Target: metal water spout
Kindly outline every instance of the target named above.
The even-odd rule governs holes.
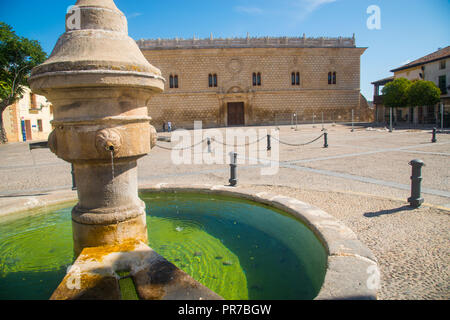
[[[74,165],[79,202],[72,210],[74,249],[77,256],[84,248],[123,243],[131,239],[147,242],[145,204],[138,198],[137,169],[137,160],[148,153],[156,138],[156,131],[151,125],[147,107],[152,96],[163,91],[164,81],[159,70],[150,64],[143,55],[134,40],[128,36],[127,19],[111,0],[78,0],[66,15],[66,31],[59,39],[49,59],[33,70],[29,81],[33,92],[46,96],[54,106],[54,130],[49,137],[49,147],[57,156]],[[111,175],[111,153],[113,157],[115,175]]]

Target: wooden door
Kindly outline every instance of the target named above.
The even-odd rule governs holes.
[[[26,139],[27,141],[32,140],[32,134],[31,125],[31,121],[29,120],[25,120],[26,137]]]
[[[245,125],[244,104],[243,102],[235,102],[233,103],[228,103],[228,126],[243,126]]]

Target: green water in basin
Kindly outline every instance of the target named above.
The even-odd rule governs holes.
[[[149,244],[155,250],[201,283],[228,300],[303,299],[312,299],[317,295],[324,280],[327,256],[324,247],[314,235],[304,224],[273,208],[247,201],[226,197],[196,194],[174,193],[149,193],[139,195],[146,202]],[[71,207],[7,221],[0,221],[0,299],[48,299],[59,284],[73,260]]]

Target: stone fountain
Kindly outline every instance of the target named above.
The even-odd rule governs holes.
[[[158,300],[223,299],[187,275],[148,246],[145,204],[138,198],[137,160],[147,154],[156,143],[156,130],[151,126],[147,108],[151,97],[163,91],[165,81],[161,76],[161,72],[147,61],[134,41],[128,35],[126,18],[117,8],[112,0],[79,0],[66,16],[66,31],[59,39],[49,59],[33,70],[29,81],[33,92],[46,96],[54,106],[54,130],[49,137],[48,147],[59,157],[73,164],[78,190],[78,204],[72,209],[73,242],[76,260],[50,299],[123,299],[130,291],[130,277],[134,293],[139,299]],[[274,206],[305,222],[323,242],[328,252],[328,267],[323,287],[317,299],[356,298],[375,298],[377,288],[367,285],[367,271],[379,274],[375,258],[371,252],[357,240],[356,235],[329,215],[294,199],[262,193],[245,192],[222,186],[190,186],[174,188],[174,191],[191,191],[229,195]],[[170,191],[172,187],[157,185],[157,191]]]
[[[54,107],[53,131],[49,137],[49,148],[60,158],[74,165],[79,202],[72,210],[74,251],[78,259],[52,298],[57,299],[84,298],[120,298],[117,271],[128,271],[133,277],[136,288],[141,298],[155,299],[172,298],[220,298],[168,262],[147,246],[147,231],[145,205],[138,197],[137,160],[149,153],[156,142],[156,130],[151,126],[147,108],[152,95],[163,92],[165,80],[161,76],[161,72],[147,61],[132,38],[128,36],[127,19],[111,0],[79,0],[66,16],[66,31],[59,39],[49,59],[33,70],[29,81],[33,92],[46,96]],[[161,278],[165,280],[153,284],[151,278]]]

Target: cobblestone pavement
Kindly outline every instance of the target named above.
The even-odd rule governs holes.
[[[323,139],[302,147],[289,146],[311,141],[322,135],[321,126],[301,125],[297,131],[289,126],[280,126],[279,139],[287,144],[280,145],[279,160],[269,162],[280,167],[276,175],[261,176],[261,168],[268,164],[250,164],[251,155],[245,154],[246,162],[238,167],[239,185],[291,196],[321,208],[348,225],[374,253],[378,259],[382,275],[382,286],[379,299],[450,299],[449,266],[450,158],[450,134],[439,134],[437,143],[431,144],[431,130],[400,130],[390,133],[384,130],[359,127],[352,133],[349,127],[326,125],[329,136],[329,148],[323,148]],[[19,196],[36,194],[59,189],[71,189],[70,165],[58,159],[47,150],[41,149],[30,152],[26,142],[0,146],[0,205]],[[161,148],[155,148],[150,155],[139,160],[139,184],[171,183],[188,184],[228,184],[230,166],[226,164],[192,164],[174,165],[171,161],[171,151]],[[410,182],[411,168],[408,163],[417,157],[425,161],[422,189],[426,204],[420,209],[411,209],[406,201],[410,194]],[[160,141],[159,145],[165,148],[176,145]],[[260,159],[270,159],[271,153],[256,156]],[[213,153],[221,147],[214,141],[212,145]],[[248,129],[258,130],[264,128],[253,127]],[[203,143],[203,154],[207,149]]]

